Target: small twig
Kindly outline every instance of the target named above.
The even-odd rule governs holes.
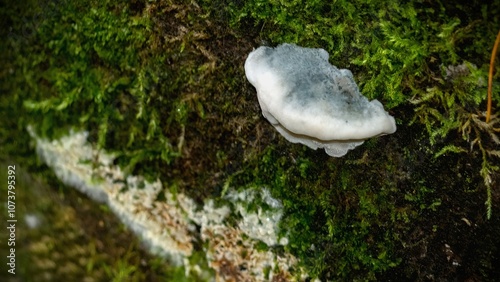
[[[492,88],[493,72],[495,59],[499,43],[500,43],[500,30],[496,38],[490,61],[489,75],[488,82],[488,100],[487,105],[486,122],[488,123],[490,120],[491,111],[492,103]]]

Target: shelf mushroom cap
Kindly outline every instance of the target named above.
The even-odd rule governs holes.
[[[350,71],[346,69],[339,69],[328,62],[329,55],[324,49],[305,48],[290,44],[282,44],[275,48],[262,46],[250,53],[245,63],[245,71],[247,79],[256,89],[259,102],[264,117],[290,142],[303,144],[313,149],[324,148],[329,155],[340,158],[350,150],[363,143],[365,139],[377,136],[394,133],[396,129],[395,120],[384,109],[382,104],[376,100],[369,101],[360,92]]]

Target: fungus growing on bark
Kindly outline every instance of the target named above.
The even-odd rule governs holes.
[[[396,129],[395,120],[384,109],[382,104],[376,100],[370,101],[360,93],[351,72],[346,69],[339,69],[328,62],[329,55],[324,49],[305,48],[290,44],[283,44],[275,48],[262,46],[249,54],[245,64],[245,72],[248,80],[256,88],[259,102],[264,116],[286,139],[293,143],[301,143],[313,149],[322,148],[331,156],[340,157],[344,155],[350,150],[362,144],[365,139],[377,136],[394,133]]]

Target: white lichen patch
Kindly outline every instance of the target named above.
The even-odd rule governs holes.
[[[43,161],[52,168],[58,178],[65,184],[76,188],[95,200],[107,204],[120,219],[145,241],[153,253],[169,257],[175,264],[186,266],[186,274],[205,272],[197,265],[191,265],[189,259],[193,252],[193,242],[201,238],[204,242],[208,265],[216,271],[215,281],[266,281],[270,280],[287,281],[295,277],[307,277],[297,265],[297,259],[289,254],[277,254],[270,249],[262,248],[262,244],[273,246],[287,243],[287,238],[278,238],[278,224],[282,216],[282,206],[279,200],[273,198],[267,189],[251,189],[238,192],[229,192],[226,198],[232,204],[216,206],[213,199],[207,199],[204,205],[199,207],[188,197],[182,193],[173,194],[162,186],[161,181],[148,182],[142,176],[125,176],[122,170],[113,164],[114,156],[95,148],[87,142],[88,133],[71,131],[69,135],[58,140],[50,141],[39,138],[32,129],[28,128],[29,133],[36,140],[37,152]],[[235,225],[228,224],[228,218],[232,215],[242,219]],[[249,209],[249,203],[253,203],[257,208]],[[296,271],[291,273],[292,266]],[[200,230],[198,235],[196,225]]]
[[[273,198],[268,190],[264,188],[260,190],[260,198],[256,195],[258,191],[249,189],[238,192],[230,192],[227,196],[235,205],[235,212],[238,212],[242,218],[238,225],[241,230],[248,236],[253,239],[259,240],[265,243],[269,246],[273,246],[278,244],[278,224],[282,216],[282,207],[281,202]],[[259,204],[256,211],[248,211],[249,202],[257,201],[268,206],[266,210]],[[282,241],[287,241],[284,237]]]
[[[281,202],[271,197],[268,189],[247,189],[239,192],[231,191],[226,197],[232,204],[232,210],[225,206],[215,208],[213,200],[208,200],[201,211],[193,218],[201,227],[201,239],[207,243],[206,255],[210,266],[216,270],[216,281],[291,281],[296,280],[290,268],[297,264],[297,259],[289,254],[279,255],[270,250],[259,250],[256,246],[262,242],[269,246],[278,245],[278,223],[282,216],[282,206]],[[231,213],[242,218],[235,227],[224,225],[224,219]],[[259,207],[253,211],[248,207],[252,204]],[[287,242],[287,238],[281,238],[280,242]],[[301,279],[308,277],[303,275]]]
[[[195,228],[169,192],[165,194],[166,202],[155,201],[159,193],[163,193],[164,190],[160,181],[151,183],[138,176],[129,176],[125,178],[119,167],[112,165],[114,157],[92,147],[87,141],[88,132],[72,132],[67,136],[57,140],[49,141],[38,138],[30,128],[27,129],[36,140],[38,153],[48,166],[52,168],[59,179],[67,185],[75,187],[95,200],[108,204],[112,211],[150,246],[153,253],[169,257],[174,263],[179,264],[183,263],[184,257],[191,255],[193,249],[191,236],[189,230]]]

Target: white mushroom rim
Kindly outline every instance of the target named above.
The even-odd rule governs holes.
[[[264,117],[290,142],[303,144],[313,149],[322,148],[331,156],[340,157],[344,155],[350,150],[363,143],[365,139],[382,135],[394,133],[396,129],[395,120],[384,109],[382,104],[376,100],[370,101],[361,94],[351,72],[346,69],[339,69],[328,62],[329,55],[324,49],[305,48],[290,44],[282,44],[275,48],[262,46],[250,53],[245,63],[245,71],[247,79],[256,88],[258,98]]]

